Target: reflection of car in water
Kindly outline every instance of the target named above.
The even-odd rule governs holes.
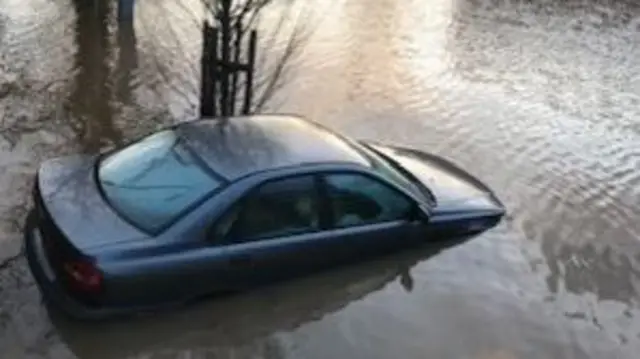
[[[176,125],[102,156],[62,158],[44,163],[38,171],[34,194],[36,207],[27,224],[25,241],[30,267],[45,298],[76,317],[92,318],[183,302],[209,294],[236,290],[432,241],[480,232],[496,225],[504,215],[504,207],[486,186],[446,160],[418,151],[350,140],[294,116],[252,116],[218,120],[204,120]]]
[[[218,348],[245,346],[260,341],[274,333],[291,331],[307,323],[318,320],[396,281],[402,284],[406,291],[412,290],[411,268],[451,247],[465,240],[441,242],[421,246],[412,251],[405,251],[381,258],[344,267],[273,286],[265,287],[245,294],[194,303],[180,310],[157,312],[128,320],[106,321],[97,323],[72,320],[54,308],[50,311],[53,324],[62,340],[78,358],[104,359],[172,357],[190,357],[189,352],[199,354],[214,352]]]

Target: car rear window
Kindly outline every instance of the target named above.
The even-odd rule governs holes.
[[[143,230],[152,233],[160,230],[221,185],[222,181],[176,134],[173,130],[165,130],[149,136],[106,157],[99,162],[97,175],[99,184],[108,202],[126,220]]]

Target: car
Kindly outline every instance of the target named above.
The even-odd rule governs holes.
[[[254,115],[223,118],[201,119],[170,126],[105,153],[94,155],[72,155],[43,162],[37,172],[33,189],[34,206],[25,223],[25,251],[29,266],[46,302],[77,318],[93,319],[175,305],[213,294],[235,292],[329,267],[342,265],[427,243],[478,234],[496,226],[505,215],[505,207],[485,184],[444,158],[413,149],[348,138],[314,122],[293,115]]]

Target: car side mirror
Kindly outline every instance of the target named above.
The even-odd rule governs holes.
[[[430,221],[431,215],[431,209],[426,206],[421,204],[417,204],[412,212],[412,218],[410,219],[424,223],[428,223]]]

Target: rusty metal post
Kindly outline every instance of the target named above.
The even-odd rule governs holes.
[[[233,63],[237,65],[240,64],[240,52],[242,44],[242,38],[243,34],[242,25],[238,20],[235,25],[234,33],[235,37],[234,50],[233,59]],[[233,71],[231,87],[230,112],[231,114],[235,114],[236,107],[238,78],[239,72],[238,70]]]
[[[218,42],[219,44],[218,29],[216,28],[210,28],[211,50],[209,61],[210,67],[210,74],[211,92],[212,110],[213,116],[218,116],[218,109],[216,104],[217,94],[217,90],[220,73],[218,61]]]
[[[253,80],[255,68],[256,47],[257,41],[257,34],[256,30],[252,30],[250,34],[248,60],[246,72],[247,76],[246,75],[245,94],[244,99],[243,114],[248,115],[251,111],[251,106],[253,91]]]
[[[204,21],[202,31],[202,43],[201,66],[201,82],[200,105],[200,117],[211,117],[215,115],[215,102],[214,61],[216,54],[217,35],[214,29],[206,22]]]
[[[221,0],[222,8],[220,19],[222,36],[221,37],[221,53],[222,57],[220,79],[221,93],[221,110],[222,116],[230,116],[229,95],[230,88],[229,87],[230,62],[231,38],[231,0]]]

